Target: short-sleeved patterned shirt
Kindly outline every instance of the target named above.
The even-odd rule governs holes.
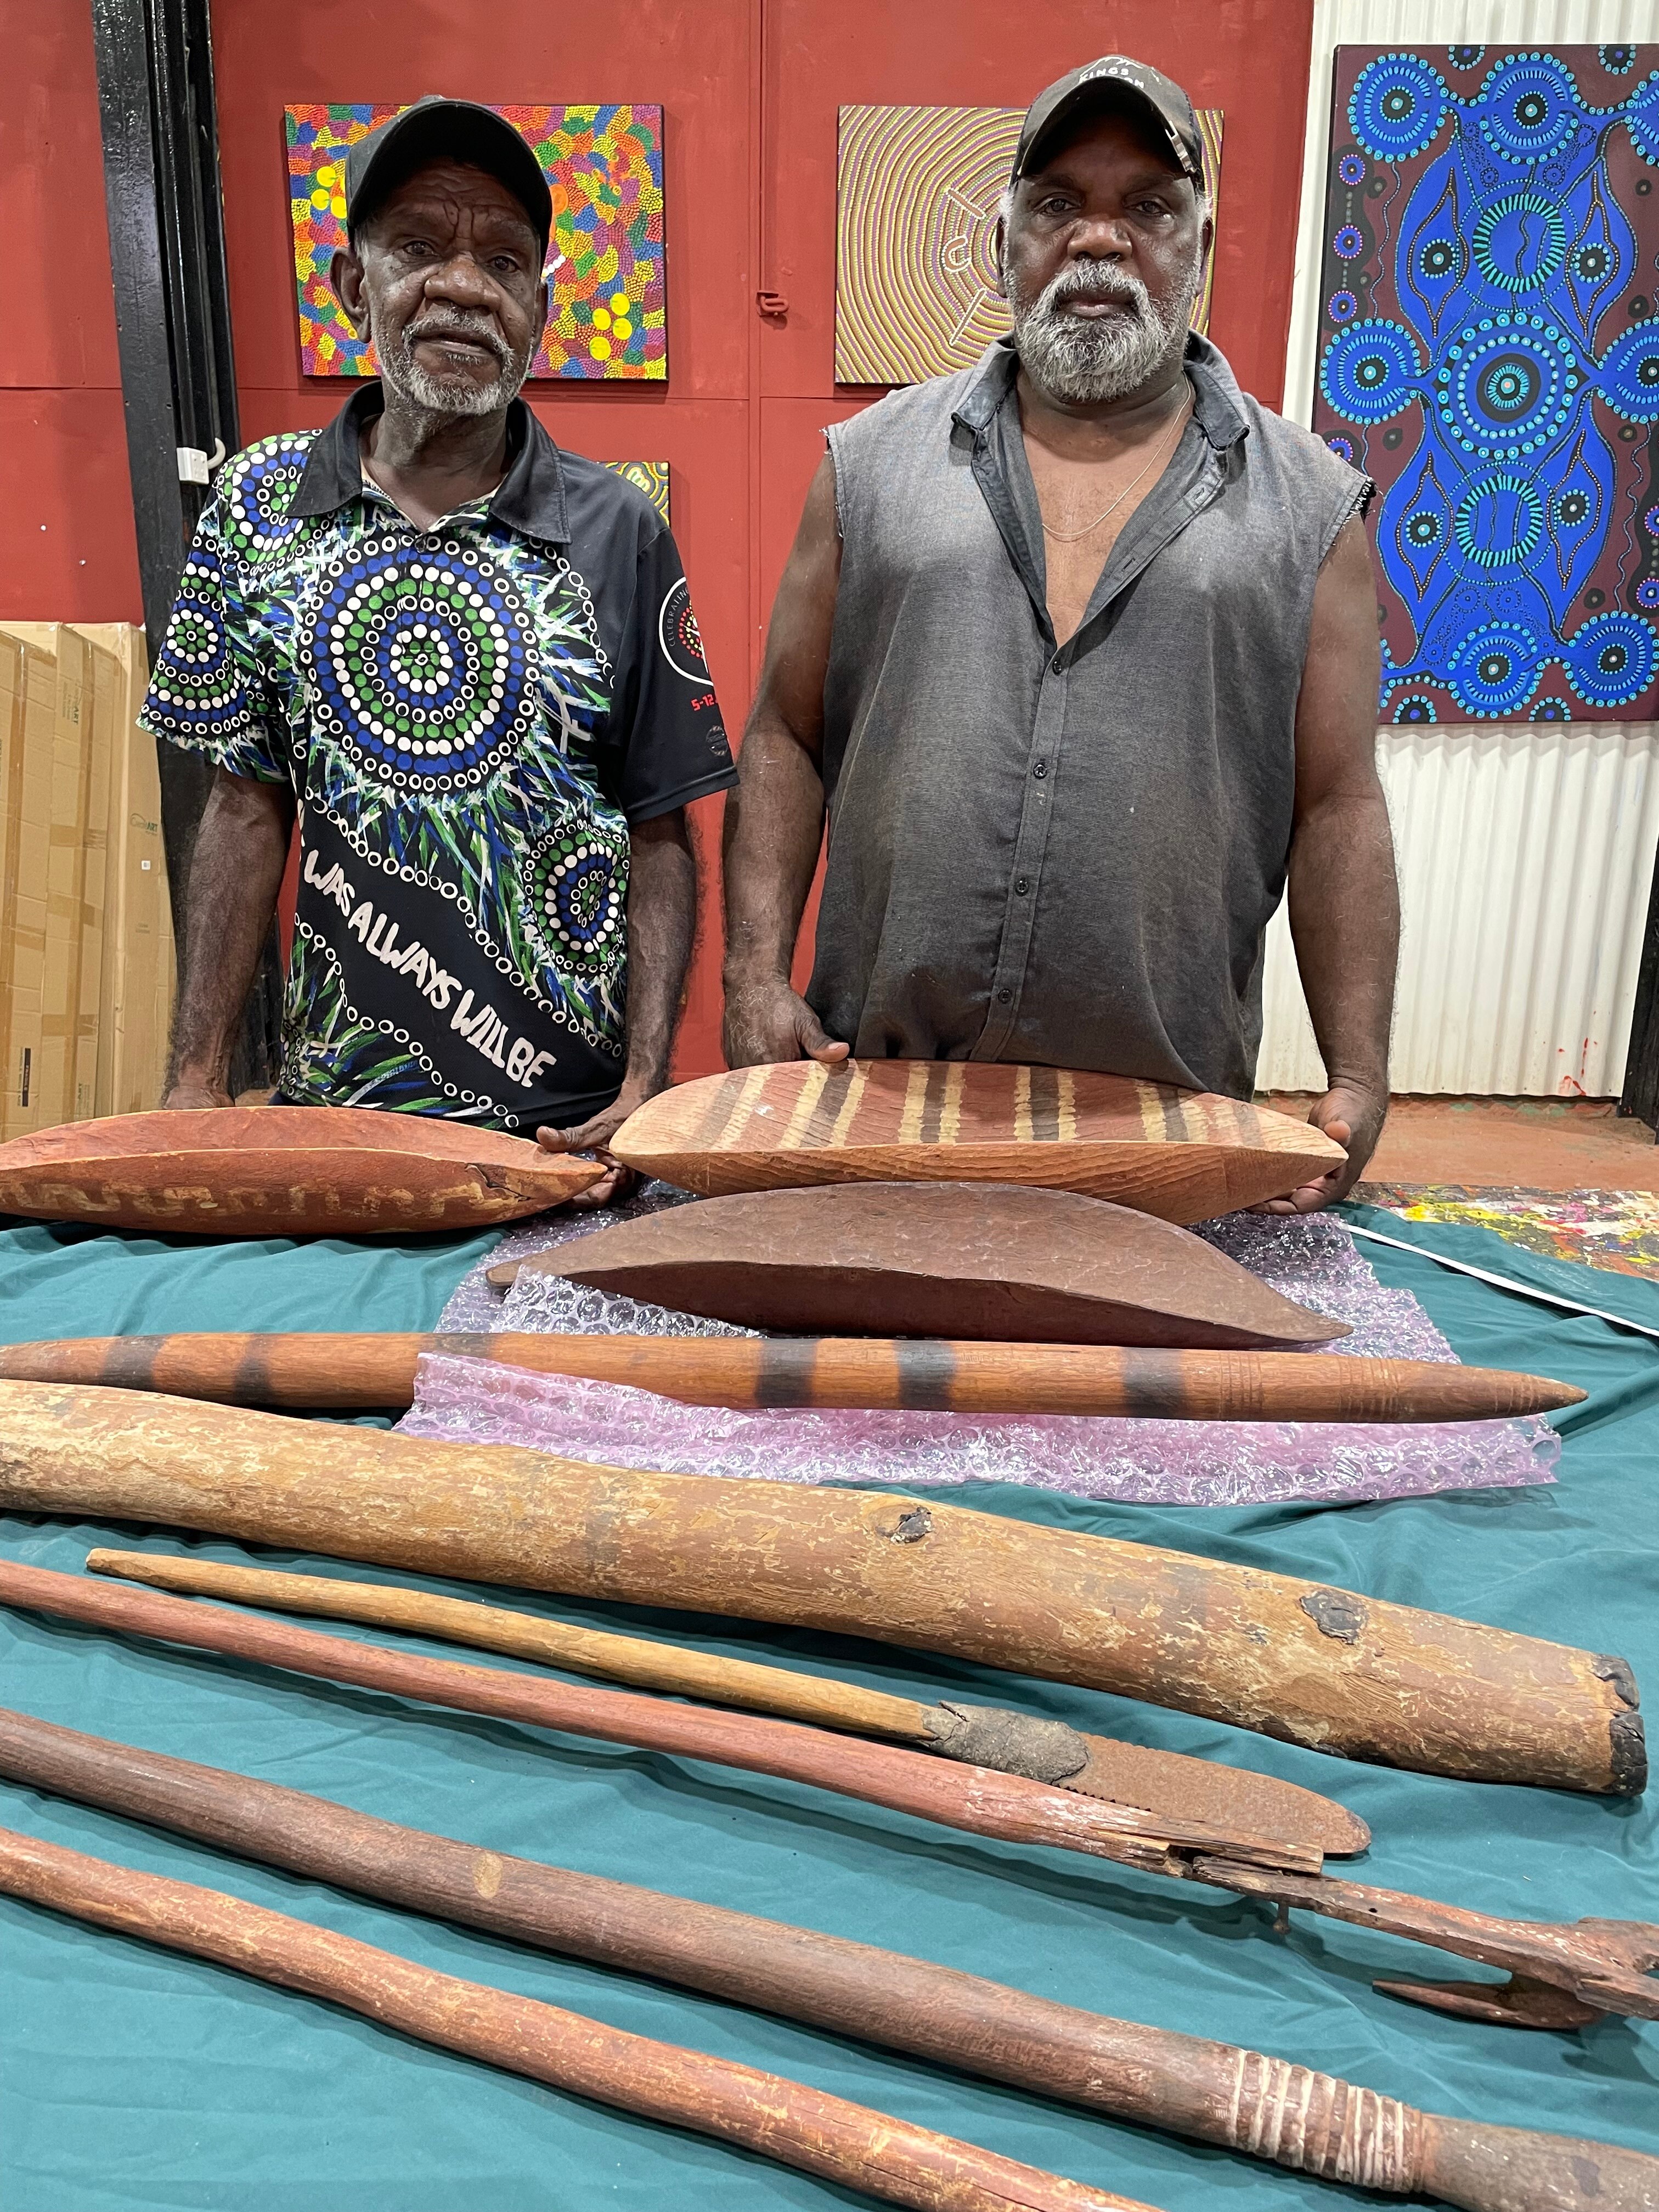
[[[228,463],[197,532],[143,712],[144,726],[240,775],[291,785],[297,801],[302,865],[285,1009],[281,1091],[296,1103],[372,1106],[433,1114],[508,1130],[574,1124],[614,1099],[624,1066],[629,829],[732,784],[736,774],[673,540],[647,497],[608,469],[559,450],[520,400],[509,414],[509,471],[496,491],[420,530],[362,475],[359,434],[381,404],[370,385],[324,430],[261,440]]]

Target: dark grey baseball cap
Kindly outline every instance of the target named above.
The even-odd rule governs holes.
[[[1202,182],[1202,143],[1192,104],[1185,92],[1170,78],[1148,65],[1123,56],[1109,56],[1080,67],[1048,87],[1032,102],[1023,125],[1012,167],[1012,182],[1022,179],[1057,130],[1091,107],[1113,103],[1139,109],[1169,144],[1181,167],[1197,184]]]
[[[520,202],[545,251],[552,227],[551,192],[532,148],[518,131],[494,110],[479,104],[428,94],[351,146],[346,158],[347,222],[352,234],[392,191],[428,161],[446,156],[476,167],[497,179]]]

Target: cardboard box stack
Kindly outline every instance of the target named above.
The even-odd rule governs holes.
[[[174,966],[155,744],[135,723],[149,675],[143,634],[129,625],[9,623],[0,626],[0,1038],[3,1042],[0,1138],[95,1115],[147,1110],[160,1103],[172,1014]]]

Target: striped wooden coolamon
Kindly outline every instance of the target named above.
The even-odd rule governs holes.
[[[940,1181],[1018,1183],[1085,1192],[1183,1224],[1249,1206],[1324,1175],[1346,1158],[1340,1147],[1307,1124],[1231,1098],[1092,1073],[1009,1064],[872,1060],[829,1068],[808,1060],[764,1066],[696,1080],[662,1093],[627,1119],[609,1148],[630,1166],[706,1195],[848,1181]]]

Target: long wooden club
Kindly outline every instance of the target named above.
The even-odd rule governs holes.
[[[453,1444],[113,1389],[0,1382],[0,1504],[14,1510],[163,1523],[426,1572],[860,1634],[1185,1709],[1330,1753],[1431,1772],[1613,1794],[1639,1793],[1647,1771],[1636,1688],[1624,1661],[1376,1600],[1289,1576],[928,1501],[781,1484],[607,1468],[515,1448]]]
[[[1375,2092],[1240,2047],[1099,2015],[884,1949],[520,1858],[392,1824],[290,1789],[137,1749],[0,1710],[0,1773],[12,1781],[165,1827],[270,1865],[563,1954],[658,1978],[1152,2127],[1221,2146],[1340,2183],[1432,2197],[1474,2212],[1648,2212],[1659,2194],[1659,2161],[1627,2149],[1425,2113]]]
[[[343,1936],[202,1887],[145,1874],[0,1829],[0,1891],[118,1933],[135,1936],[339,2005],[406,2035],[635,2114],[738,2144],[792,2167],[830,2179],[867,2197],[927,2212],[1148,2212],[1130,2199],[1062,2179],[770,2074],[598,2023],[567,2010],[436,1972]]]

